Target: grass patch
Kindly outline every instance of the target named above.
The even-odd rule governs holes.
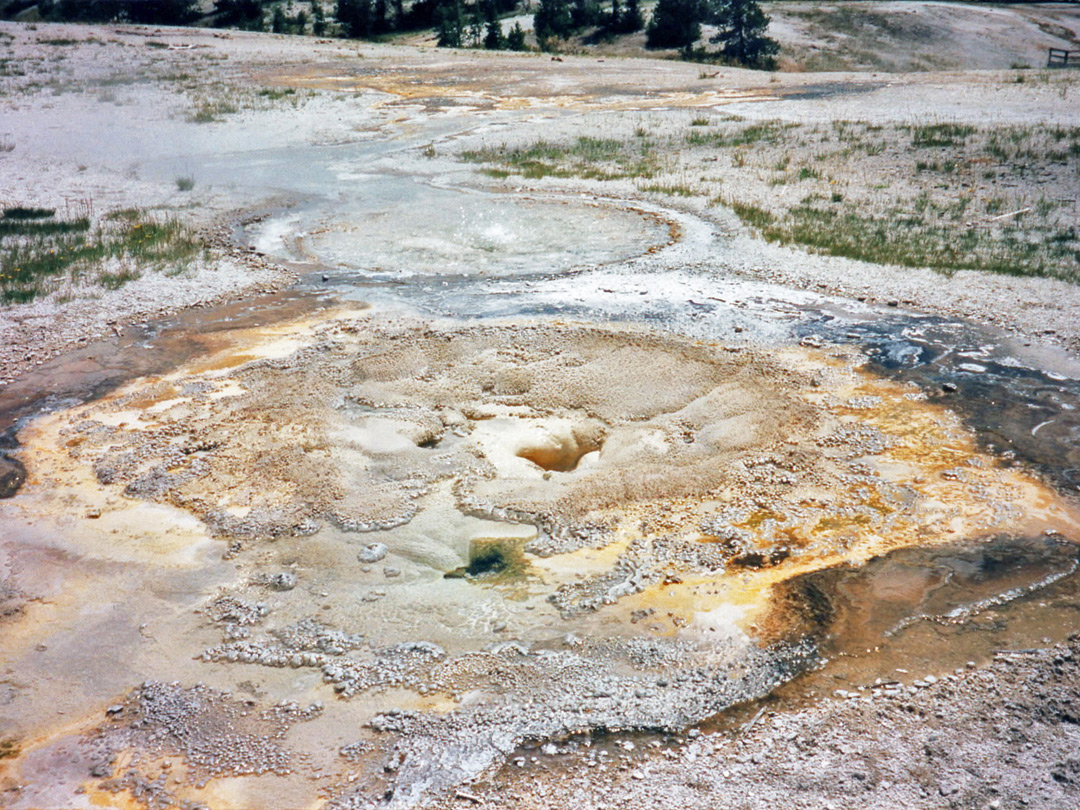
[[[2,209],[2,219],[27,220],[40,219],[52,217],[56,214],[55,209],[42,208],[38,207],[13,206]]]
[[[881,215],[866,214],[853,205],[839,205],[843,198],[834,194],[829,205],[810,199],[780,215],[755,206],[734,202],[728,203],[741,220],[772,242],[797,245],[825,254],[881,264],[931,268],[949,275],[957,270],[973,270],[1020,276],[1045,276],[1080,282],[1080,249],[1075,228],[1029,227],[1022,231],[1014,224],[997,228],[973,226],[961,221],[968,204],[956,202],[938,205],[928,201],[898,208]]]
[[[627,178],[652,178],[657,172],[653,145],[647,142],[637,143],[583,136],[569,143],[562,143],[540,140],[526,146],[512,148],[502,147],[463,152],[462,158],[470,162],[498,164],[501,168],[484,170],[490,176],[505,176],[519,174],[529,179],[538,179],[549,176],[556,177],[607,180]]]
[[[945,147],[963,144],[976,130],[974,126],[951,123],[934,123],[936,124],[918,125],[911,127],[912,137],[912,146],[918,148]]]
[[[720,200],[721,203],[730,207],[743,222],[758,230],[765,230],[771,228],[776,220],[775,215],[762,207],[733,200],[729,201]]]
[[[183,176],[175,178],[175,184],[178,191],[185,192],[191,191],[195,185],[195,178],[192,176]]]
[[[174,220],[156,218],[136,209],[124,209],[110,214],[94,225],[89,218],[57,219],[52,216],[29,219],[0,219],[0,301],[8,304],[29,302],[47,292],[63,279],[79,279],[100,284],[108,289],[116,289],[139,276],[147,269],[161,269],[179,263],[188,263],[203,249],[201,243],[189,229]]]
[[[234,104],[223,101],[204,101],[199,102],[188,117],[188,121],[194,123],[212,123],[220,121],[222,116],[236,113],[238,109]]]
[[[69,220],[16,220],[4,218],[0,220],[0,237],[13,236],[22,236],[26,237],[85,232],[90,229],[90,221],[85,218],[81,218]]]
[[[295,88],[265,88],[257,92],[257,96],[273,101],[297,95]]]
[[[690,146],[733,147],[766,143],[772,144],[780,140],[785,132],[800,125],[775,121],[766,121],[748,125],[732,132],[726,131],[705,132],[699,131],[691,131],[685,139]]]
[[[656,193],[672,196],[680,196],[687,197],[694,196],[695,192],[693,188],[685,184],[677,183],[655,183],[639,187],[640,191]]]

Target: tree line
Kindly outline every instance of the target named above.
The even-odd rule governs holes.
[[[708,39],[710,43],[721,45],[719,55],[730,62],[750,67],[768,69],[775,67],[775,56],[779,50],[779,44],[765,35],[770,20],[755,0],[658,0],[646,33],[646,48],[678,48],[688,57],[709,55],[697,46],[702,34],[702,24],[716,25],[718,31]]]
[[[181,25],[197,23],[227,28],[374,39],[401,32],[435,29],[439,46],[527,51],[526,33],[518,21],[505,32],[501,18],[519,11],[518,0],[435,0],[345,0],[303,0],[295,5],[277,0],[215,0],[208,15],[199,0],[0,0],[0,17],[11,17],[34,5],[42,19],[90,22],[129,21],[135,23]],[[658,0],[647,26],[637,0],[546,0],[540,0],[532,19],[536,45],[543,50],[557,50],[561,42],[584,33],[589,44],[646,29],[646,48],[679,50],[685,58],[716,58],[756,68],[773,68],[779,45],[765,35],[769,20],[755,0]],[[703,25],[714,25],[717,31],[708,41],[721,47],[713,53],[700,46]]]

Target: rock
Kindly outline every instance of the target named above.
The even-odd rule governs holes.
[[[358,554],[359,561],[363,563],[372,563],[380,561],[386,557],[388,552],[388,547],[382,543],[372,543],[365,546]]]
[[[401,570],[397,568],[389,566],[386,566],[383,570],[384,576],[388,578],[393,578],[397,577],[401,575]]]
[[[21,462],[0,453],[0,498],[9,498],[15,495],[27,478],[25,468]]]
[[[268,587],[277,591],[289,591],[296,587],[298,580],[297,576],[291,572],[281,572],[271,577],[268,582]]]

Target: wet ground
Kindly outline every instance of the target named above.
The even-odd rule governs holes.
[[[182,166],[206,185],[275,204],[236,226],[236,239],[304,274],[291,291],[136,326],[39,367],[0,393],[9,454],[26,469],[26,483],[0,506],[0,621],[6,622],[0,695],[5,804],[15,807],[112,805],[319,806],[409,805],[444,798],[539,746],[567,740],[622,745],[643,730],[675,735],[703,723],[739,723],[762,702],[792,709],[811,696],[889,689],[1012,649],[1057,642],[1076,629],[1080,366],[1064,353],[1034,348],[977,325],[757,282],[725,272],[714,256],[726,236],[711,223],[676,208],[589,195],[491,192],[474,187],[467,172],[442,160],[426,168],[415,152],[456,130],[437,116],[409,131],[339,146],[145,158],[139,171],[168,179]]]

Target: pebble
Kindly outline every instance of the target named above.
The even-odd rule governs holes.
[[[358,554],[359,561],[365,563],[372,563],[380,561],[386,557],[388,552],[388,547],[382,543],[371,543],[362,548]]]
[[[281,572],[276,574],[269,580],[268,584],[271,589],[278,591],[289,591],[296,587],[298,580],[297,576],[291,572]]]

